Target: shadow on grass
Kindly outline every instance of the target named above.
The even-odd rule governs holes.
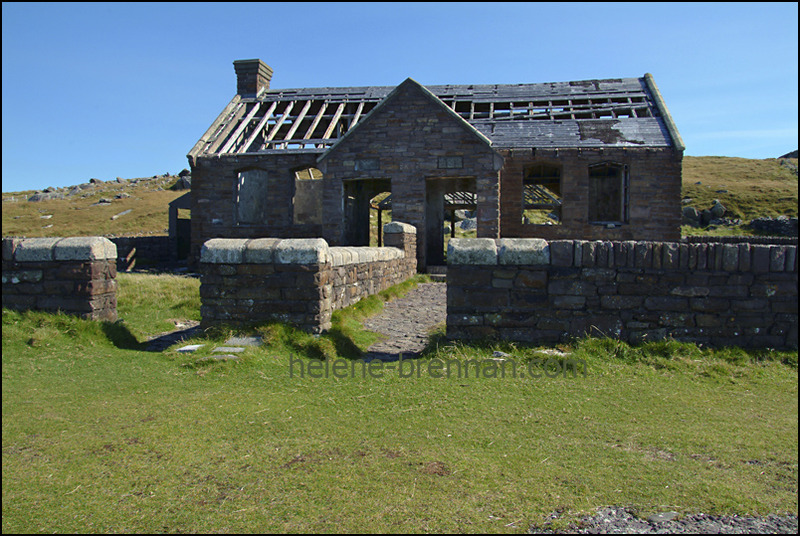
[[[110,342],[116,347],[121,349],[138,350],[145,350],[147,343],[139,342],[126,326],[120,323],[112,322],[101,322],[101,329]]]
[[[338,327],[332,327],[325,335],[333,344],[337,356],[346,359],[356,360],[363,357],[364,353],[355,342],[352,335]]]

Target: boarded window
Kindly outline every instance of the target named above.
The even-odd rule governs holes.
[[[321,171],[315,168],[308,168],[295,172],[295,192],[293,202],[293,220],[294,224],[322,224],[322,208],[323,188],[322,175]]]
[[[523,223],[552,225],[561,223],[562,196],[561,191],[561,167],[555,164],[543,163],[538,163],[526,168],[523,183]]]
[[[356,159],[354,169],[357,171],[363,171],[376,170],[380,169],[380,164],[379,159],[375,158]]]
[[[238,224],[266,224],[267,193],[267,173],[262,170],[249,170],[238,173],[238,184],[236,196],[236,211]]]
[[[611,163],[603,163],[589,167],[589,222],[594,223],[622,223],[627,221],[627,166]]]

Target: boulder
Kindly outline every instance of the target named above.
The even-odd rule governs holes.
[[[175,184],[170,189],[177,191],[183,190],[187,190],[191,189],[191,176],[183,176],[177,180]]]
[[[721,218],[725,215],[726,209],[719,200],[715,200],[713,206],[710,210],[711,214],[713,218]]]
[[[60,199],[64,199],[66,195],[62,192],[58,192],[55,191],[51,192],[43,192],[37,193],[28,198],[28,202],[36,202],[49,200]]]
[[[461,231],[476,230],[477,228],[477,222],[476,218],[469,218],[460,221],[456,224],[458,229],[463,230]]]
[[[696,227],[700,225],[700,214],[695,207],[685,206],[682,210],[682,216],[683,224],[692,226]]]

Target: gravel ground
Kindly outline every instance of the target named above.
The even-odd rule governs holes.
[[[528,533],[563,534],[796,534],[798,530],[798,520],[796,515],[779,516],[772,514],[765,517],[729,516],[710,515],[701,513],[680,516],[674,512],[666,512],[654,515],[646,519],[638,519],[624,508],[618,507],[599,508],[597,514],[583,518],[579,524],[570,524],[566,530],[554,531],[549,528],[551,521],[546,522],[541,526],[530,527]],[[560,514],[555,513],[550,516],[551,520],[558,518]]]
[[[396,361],[402,352],[403,358],[416,356],[427,345],[429,329],[446,320],[446,283],[422,283],[402,297],[386,303],[383,312],[363,322],[365,328],[388,336],[387,340],[371,345],[363,359],[368,360],[379,359],[385,361]]]

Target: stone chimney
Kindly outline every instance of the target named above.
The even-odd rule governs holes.
[[[244,97],[251,97],[269,89],[271,78],[273,73],[273,69],[259,59],[251,59],[247,60],[237,60],[233,62],[237,78],[237,94]]]

